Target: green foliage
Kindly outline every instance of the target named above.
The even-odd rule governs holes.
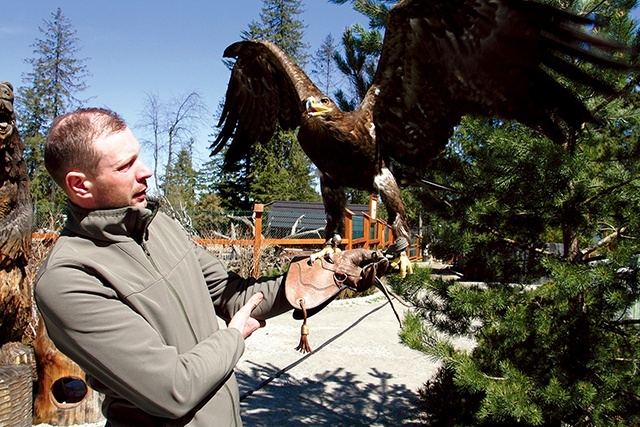
[[[198,200],[195,207],[195,211],[192,213],[193,225],[194,229],[202,233],[202,230],[217,230],[222,229],[221,224],[223,222],[223,218],[219,215],[213,214],[224,210],[221,207],[221,199],[216,194],[207,192],[202,195]]]
[[[258,203],[266,204],[276,200],[318,201],[320,197],[312,188],[313,176],[311,170],[311,164],[299,145],[293,132],[280,132],[276,134],[267,145],[256,144],[252,157],[252,166],[254,173],[251,177],[250,189],[251,199]]]
[[[377,65],[377,59],[380,53],[382,44],[382,34],[376,30],[371,31],[364,29],[360,24],[356,24],[345,30],[342,37],[342,44],[344,51],[344,56],[336,51],[333,56],[339,71],[345,75],[349,82],[351,89],[350,96],[341,90],[336,92],[336,100],[341,109],[345,111],[354,110],[364,97],[371,84]]]
[[[328,0],[332,3],[337,4],[344,4],[348,2],[352,3],[354,9],[369,18],[369,26],[373,29],[383,29],[386,24],[390,7],[398,2],[395,0],[369,0],[365,1],[357,0]]]
[[[166,171],[164,178],[163,187],[165,190],[165,197],[174,209],[191,211],[195,208],[196,200],[196,186],[198,181],[199,173],[193,167],[191,153],[187,147],[183,147],[178,153],[173,163]]]
[[[416,303],[416,313],[406,321],[402,336],[403,342],[443,362],[443,368],[437,377],[428,382],[422,392],[426,407],[436,425],[588,425],[600,426],[629,425],[640,422],[640,379],[635,375],[640,358],[639,320],[627,317],[629,310],[640,297],[637,264],[633,270],[614,253],[608,262],[595,265],[569,266],[561,261],[550,258],[544,261],[550,273],[548,282],[538,286],[491,284],[476,285],[425,277],[429,270],[417,269],[416,274],[427,283],[421,287],[416,280],[400,289]],[[476,338],[477,346],[471,351],[455,350],[450,341],[436,335],[435,331],[444,332],[447,336],[464,335]],[[443,396],[456,395],[471,406],[463,408],[458,419],[451,421],[450,404]],[[416,318],[426,321],[422,325]]]
[[[264,0],[259,22],[253,21],[249,26],[249,30],[243,33],[243,38],[248,39],[263,39],[271,41],[276,44],[286,52],[302,67],[306,64],[308,56],[307,51],[309,46],[303,42],[304,28],[305,26],[303,22],[296,18],[302,11],[301,8],[302,0]]]

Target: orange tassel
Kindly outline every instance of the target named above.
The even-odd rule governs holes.
[[[307,324],[307,314],[306,309],[304,305],[304,299],[300,299],[299,301],[303,314],[303,323],[301,327],[301,336],[300,341],[296,349],[297,350],[303,353],[314,353],[310,346],[308,339],[309,332],[309,328]]]

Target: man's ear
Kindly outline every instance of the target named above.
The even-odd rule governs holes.
[[[89,179],[84,173],[77,171],[71,171],[67,173],[65,178],[65,182],[69,191],[69,193],[73,201],[78,201],[74,199],[87,201],[93,197],[91,190],[92,184]]]

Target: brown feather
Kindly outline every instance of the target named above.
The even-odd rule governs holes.
[[[390,11],[382,52],[374,82],[381,90],[374,112],[378,142],[385,154],[404,164],[423,167],[444,148],[453,129],[463,115],[471,114],[517,120],[559,142],[563,142],[569,134],[585,123],[598,121],[574,94],[566,89],[545,71],[546,66],[595,90],[611,92],[612,88],[561,59],[568,55],[604,68],[630,70],[628,63],[614,59],[613,52],[629,54],[626,47],[612,40],[590,34],[581,26],[594,23],[591,19],[536,2],[519,0],[455,0],[433,1],[403,0]]]

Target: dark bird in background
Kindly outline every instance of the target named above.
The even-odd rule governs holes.
[[[597,119],[574,94],[554,78],[547,70],[603,93],[614,93],[612,89],[578,67],[575,60],[596,65],[601,69],[629,70],[629,64],[613,57],[629,55],[627,47],[613,40],[590,34],[587,29],[596,24],[593,19],[532,1],[516,0],[449,0],[435,1],[401,0],[390,10],[380,59],[372,84],[359,107],[351,112],[340,111],[333,101],[319,90],[286,53],[269,41],[241,41],[228,46],[223,57],[235,58],[220,122],[221,131],[211,147],[214,156],[230,141],[225,157],[225,167],[229,167],[244,157],[252,144],[270,141],[278,122],[284,130],[299,129],[298,140],[303,150],[318,169],[327,219],[325,245],[337,246],[344,227],[345,187],[378,193],[386,208],[395,238],[410,240],[410,231],[396,176],[389,170],[393,163],[420,169],[428,167],[430,161],[442,152],[455,127],[466,114],[518,121],[562,144],[586,123],[598,123]],[[410,264],[405,252],[401,251],[401,271],[403,275]]]

